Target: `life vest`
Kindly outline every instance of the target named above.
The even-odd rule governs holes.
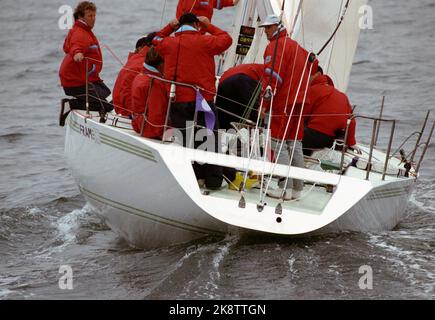
[[[332,79],[326,75],[318,75],[312,82],[309,89],[308,94],[311,103],[309,108],[306,112],[310,114],[306,117],[306,126],[312,129],[334,138],[335,138],[337,131],[346,129],[347,124],[347,120],[352,113],[352,108],[346,95],[335,88]],[[354,119],[352,119],[348,133],[348,139],[347,144],[351,146],[356,143],[355,134],[356,124]]]
[[[144,128],[142,136],[150,138],[159,138],[163,134],[168,102],[168,93],[163,82],[157,79],[153,79],[149,76],[163,77],[160,73],[155,70],[153,71],[145,68],[143,72],[137,75],[132,82],[131,94],[132,98],[132,109],[133,113],[132,126],[137,133],[141,132],[143,125]],[[144,124],[144,114],[146,108],[146,120]]]
[[[131,102],[131,89],[132,83],[136,76],[143,71],[144,67],[143,67],[145,56],[149,49],[146,45],[137,53],[130,53],[127,62],[124,66],[120,71],[117,78],[114,86],[112,95],[115,112],[122,115],[126,116],[130,116],[132,111]]]
[[[78,53],[82,53],[85,57],[90,58],[88,61],[88,68],[89,82],[94,82],[101,81],[99,74],[101,72],[103,65],[103,60],[99,43],[96,37],[89,26],[82,20],[77,20],[65,39],[63,48],[65,53],[65,56],[62,62],[59,73],[62,87],[77,87],[86,85],[86,61],[85,59],[80,62],[75,62],[72,58]]]
[[[228,33],[213,25],[209,25],[207,30],[211,35],[203,35],[192,27],[188,26],[184,26],[175,32],[175,36],[169,36],[173,31],[172,27],[169,25],[158,33],[153,42],[159,54],[163,57],[165,62],[164,73],[166,79],[197,86],[204,89],[202,93],[203,97],[208,101],[212,101],[216,93],[215,78],[215,63],[214,56],[222,53],[231,46],[232,40]],[[175,102],[191,102],[196,100],[196,93],[194,89],[177,84]]]

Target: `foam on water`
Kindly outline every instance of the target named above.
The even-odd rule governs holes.
[[[424,293],[420,294],[421,296],[426,298],[430,295],[434,293],[435,282],[434,263],[427,260],[427,253],[413,250],[407,250],[400,245],[400,235],[394,239],[390,239],[390,237],[381,235],[370,235],[369,240],[370,243],[381,249],[386,253],[385,257],[393,266],[395,271],[401,274],[414,287],[423,289]]]
[[[91,212],[91,207],[88,203],[81,209],[74,210],[57,220],[54,224],[57,230],[57,237],[62,243],[59,247],[64,247],[72,243],[76,240],[77,232],[81,225],[83,220],[87,218]]]

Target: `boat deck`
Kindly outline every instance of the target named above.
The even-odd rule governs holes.
[[[326,188],[313,185],[305,185],[301,194],[301,198],[297,200],[289,200],[282,202],[282,206],[283,210],[292,210],[309,214],[320,215],[331,198],[333,194],[326,192]],[[241,199],[241,195],[240,191],[229,189],[227,185],[218,190],[201,189],[205,197],[206,196],[232,200],[237,202]],[[245,191],[245,199],[246,203],[250,203],[256,205],[260,203],[260,189],[252,188]],[[263,199],[266,206],[275,207],[280,203],[280,200],[267,196]],[[274,187],[277,185],[274,182]]]

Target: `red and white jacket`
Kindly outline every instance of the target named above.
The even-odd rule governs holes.
[[[215,26],[210,24],[206,30],[211,35],[204,35],[189,25],[184,25],[175,32],[175,36],[168,36],[174,31],[170,25],[168,25],[158,33],[153,42],[159,54],[163,57],[165,62],[164,73],[166,79],[197,86],[204,89],[201,93],[207,101],[213,100],[216,93],[215,76],[215,65],[214,56],[222,53],[231,46],[232,40],[229,34]],[[191,88],[177,84],[175,102],[191,102],[196,100],[196,92]]]
[[[260,81],[262,78],[264,74],[264,65],[262,64],[241,64],[236,66],[229,69],[223,73],[220,79],[219,83],[223,82],[227,79],[237,74],[243,74],[256,81]]]
[[[281,29],[278,34],[277,37],[270,41],[264,53],[264,76],[262,82],[263,93],[270,83],[272,91],[276,93],[273,99],[271,127],[271,134],[273,138],[289,140],[301,140],[303,137],[303,119],[298,132],[297,131],[298,121],[308,84],[311,63],[314,71],[317,69],[317,60],[312,63],[308,60],[309,52],[304,49],[295,41],[288,37],[285,29]],[[286,132],[287,120],[295,103],[295,109],[288,128]],[[263,107],[267,112],[271,107],[270,103],[264,103]],[[309,100],[307,96],[305,99],[305,105],[309,104]],[[278,46],[275,45],[278,40]],[[275,55],[275,63],[273,63]]]
[[[99,74],[101,72],[103,65],[103,60],[99,42],[89,26],[83,21],[79,19],[75,21],[73,28],[69,32],[65,39],[63,49],[66,54],[62,62],[59,73],[62,87],[75,87],[84,86],[86,83],[86,60],[82,60],[81,62],[76,62],[73,60],[74,54],[81,53],[86,57],[91,58],[88,63],[89,82],[94,82],[101,81]]]
[[[157,79],[153,79],[149,76],[163,77],[154,67],[145,65],[144,71],[136,76],[133,81],[131,90],[133,115],[132,124],[133,129],[138,133],[140,133],[143,125],[145,108],[147,108],[146,115],[146,121],[144,125],[144,130],[142,136],[150,138],[159,138],[163,134],[168,102],[168,93],[165,84],[161,81]]]
[[[176,14],[176,18],[179,19],[183,14],[188,13],[192,13],[198,16],[205,16],[211,21],[213,14],[213,9],[221,9],[227,7],[234,6],[233,0],[179,0],[177,7]]]
[[[332,79],[326,75],[318,75],[312,82],[308,93],[311,103],[307,111],[308,115],[306,119],[306,126],[312,129],[332,137],[336,137],[336,131],[342,129],[346,129],[347,124],[347,120],[352,114],[352,108],[346,95],[335,88]],[[351,146],[356,144],[355,134],[356,128],[356,123],[353,118],[349,127],[347,145]]]
[[[119,73],[114,86],[112,95],[113,99],[114,108],[116,113],[126,116],[130,116],[132,111],[131,100],[131,89],[132,83],[136,76],[141,73],[144,69],[143,65],[145,57],[150,47],[145,46],[137,53],[130,53],[128,59],[126,63]]]

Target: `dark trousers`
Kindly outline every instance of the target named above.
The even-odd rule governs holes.
[[[107,102],[106,98],[111,94],[111,90],[102,82],[97,82],[89,83],[88,90],[89,111],[111,112],[114,109],[111,103]],[[78,87],[64,87],[64,91],[66,95],[75,97],[77,99],[70,99],[70,108],[73,109],[86,110],[86,86],[80,86]]]
[[[230,77],[224,81],[219,85],[216,101],[216,105],[220,108],[228,111],[242,117],[247,110],[245,106],[250,102],[253,94],[258,84],[258,82],[244,74],[237,74]],[[225,129],[232,129],[231,122],[235,122],[237,123],[241,121],[240,119],[224,112],[219,112],[219,118],[220,128]],[[251,110],[248,119],[254,122],[257,120],[257,114],[256,110]],[[227,100],[230,99],[239,102],[238,103]]]
[[[181,131],[183,138],[183,144],[185,147],[191,145],[192,138],[191,133],[192,133],[191,128],[186,128],[186,122],[190,122],[189,126],[191,126],[195,116],[196,102],[188,102],[186,103],[172,103],[169,117],[170,116],[172,127],[179,129]],[[223,179],[222,173],[223,171],[222,167],[214,165],[208,164],[201,165],[195,162],[193,168],[197,179],[204,179],[207,188],[214,189],[218,188],[222,185]],[[216,118],[215,126],[213,131],[214,137],[214,145],[207,145],[207,150],[215,150],[215,152],[219,152],[219,148],[218,131],[219,127],[216,108],[212,101],[208,101],[208,103],[215,114]],[[204,113],[202,112],[198,112],[196,122],[198,126],[206,127]],[[195,149],[207,142],[207,137],[205,137],[200,141],[194,141],[193,146]],[[199,129],[196,128],[193,130],[194,138]]]
[[[330,148],[333,146],[334,140],[335,138],[320,132],[307,127],[304,128],[303,147],[303,154],[307,156],[311,155],[315,149]]]

